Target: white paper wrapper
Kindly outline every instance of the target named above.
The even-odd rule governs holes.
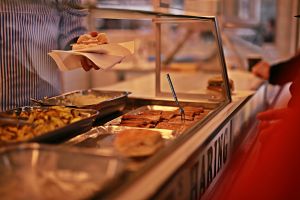
[[[134,41],[129,41],[131,42],[105,44],[92,47],[79,50],[71,50],[67,51],[59,50],[52,50],[49,54],[54,60],[61,71],[67,71],[82,67],[80,61],[82,56],[86,57],[94,63],[101,69],[106,70],[121,62],[125,57],[134,53]]]

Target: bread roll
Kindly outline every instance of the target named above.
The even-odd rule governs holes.
[[[217,77],[213,77],[208,80],[208,84],[207,89],[212,90],[214,90],[220,92],[223,90],[223,86],[224,82],[223,78],[220,76],[215,76]],[[234,89],[234,83],[232,79],[229,79],[229,86],[231,91],[235,90]]]
[[[90,32],[92,33],[82,35],[78,38],[77,43],[72,45],[72,49],[74,50],[78,50],[90,47],[93,47],[99,45],[106,44],[108,43],[108,39],[106,34],[104,33]]]

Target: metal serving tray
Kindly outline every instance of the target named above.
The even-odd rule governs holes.
[[[160,150],[152,156],[146,159],[128,159],[126,166],[127,172],[125,176],[122,180],[122,184],[129,185],[133,183],[137,179],[141,177],[162,160],[172,153],[198,130],[208,121],[216,115],[216,113],[224,107],[218,103],[214,102],[210,103],[180,102],[182,106],[201,106],[209,112],[207,116],[187,130],[182,134],[179,135],[172,130],[162,129],[154,129],[160,131],[165,139],[165,147]],[[67,145],[73,145],[77,147],[82,147],[83,150],[86,147],[99,150],[104,153],[108,152],[113,155],[117,152],[113,147],[113,143],[115,136],[120,130],[133,129],[148,129],[146,128],[142,128],[119,126],[112,125],[112,123],[117,122],[121,118],[117,118],[111,121],[110,121],[103,126],[95,127],[86,133],[77,136],[64,143]],[[175,110],[178,108],[175,102],[170,100],[140,99],[142,98],[128,98],[127,104],[124,112],[133,113],[137,113],[145,109],[154,109]],[[121,190],[127,187],[121,187],[121,189],[116,187],[111,193],[108,193],[109,196],[119,189]]]
[[[90,109],[83,109],[71,108],[77,111],[90,115],[82,119],[58,128],[48,132],[46,132],[40,135],[24,141],[25,142],[33,142],[52,143],[56,143],[64,141],[69,139],[79,134],[87,131],[91,129],[97,115],[98,115],[98,111]],[[15,114],[18,116],[22,111],[26,111],[29,112],[36,109],[47,109],[51,107],[30,106],[26,106],[3,112],[0,114],[6,115],[10,115]],[[9,144],[2,141],[0,144]]]
[[[45,145],[41,145],[34,143],[24,144],[16,146],[9,146],[0,150],[0,169],[1,173],[0,180],[0,189],[1,199],[19,200],[24,199],[28,199],[37,200],[42,199],[46,200],[51,199],[67,199],[71,200],[84,199],[89,199],[97,194],[98,197],[107,190],[114,185],[118,177],[122,175],[124,171],[124,164],[123,160],[117,157],[102,155],[98,153],[93,153],[89,151],[72,147]]]
[[[136,115],[143,112],[148,111],[174,111],[178,110],[178,107],[174,106],[156,105],[146,105],[139,107],[125,114],[127,114]],[[212,108],[215,106],[211,105],[207,106],[206,104],[192,103],[185,103],[182,105],[187,106],[200,107],[200,106],[204,108],[204,110],[205,116],[201,119],[198,120],[194,123],[196,124],[204,120],[209,114],[213,112],[214,109]],[[121,123],[123,115],[121,116],[116,118],[106,123],[105,125],[108,126],[112,125],[113,126],[125,126],[121,124]],[[184,124],[182,125],[186,127],[182,130],[180,130],[174,131],[174,135],[178,136],[194,125],[190,124],[192,125],[186,125]],[[153,129],[157,130],[159,128],[152,128],[153,131]],[[159,103],[159,102],[160,101],[156,102]]]
[[[124,130],[133,129],[137,130],[142,129],[147,129],[145,128],[128,127],[120,126],[98,126],[100,127],[95,127],[93,128],[89,131],[83,134],[77,136],[71,139],[64,144],[71,145],[73,145],[82,147],[99,148],[100,152],[107,153],[114,153],[113,142],[115,135]],[[176,136],[175,137],[175,132],[171,130],[161,129],[156,129],[156,131],[160,132],[161,135],[163,139],[167,142],[173,140]]]
[[[93,128],[89,131],[83,134],[77,136],[64,143],[65,145],[69,145],[84,148],[82,149],[88,148],[92,150],[96,150],[95,149],[103,154],[106,154],[124,157],[118,153],[113,144],[116,136],[120,131],[131,129],[131,130],[135,130],[146,129],[144,128],[129,127],[117,126],[100,126]],[[131,174],[127,172],[135,172],[144,166],[148,162],[149,157],[140,157],[136,158],[126,158],[127,160],[126,165],[127,177],[122,177],[124,178],[123,182]],[[154,130],[161,133],[163,140],[164,138],[164,143],[163,147],[158,152],[154,153],[154,155],[166,147],[170,145],[175,138],[175,132],[171,130],[159,129]]]
[[[43,99],[38,101],[41,105],[55,105],[71,107],[80,108],[90,109],[94,109],[99,111],[97,118],[97,119],[108,115],[115,112],[122,111],[124,110],[130,92],[122,91],[106,91],[90,89],[88,90],[82,90],[74,91],[57,96],[52,97]],[[80,105],[73,104],[67,101],[68,97],[72,96],[73,95],[94,95],[97,97],[107,97],[107,99],[100,102],[96,104]]]

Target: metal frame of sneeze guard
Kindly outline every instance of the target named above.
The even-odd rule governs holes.
[[[172,97],[171,92],[162,91],[161,77],[162,63],[161,54],[162,56],[162,40],[161,33],[162,35],[161,25],[164,23],[183,23],[192,22],[196,20],[201,20],[210,21],[214,24],[215,32],[215,36],[217,39],[217,43],[219,51],[218,52],[222,66],[222,77],[224,81],[224,89],[222,94],[224,98],[220,100],[220,98],[215,95],[211,94],[198,94],[178,93],[182,98],[187,99],[204,99],[210,101],[226,101],[231,102],[231,95],[229,85],[225,61],[223,51],[221,38],[219,32],[217,21],[216,17],[205,17],[183,16],[175,16],[161,15],[153,19],[153,23],[155,24],[155,34],[157,43],[156,48],[156,54],[155,83],[155,87],[156,97],[163,97],[161,98]]]
[[[140,10],[117,9],[111,8],[103,8],[91,7],[90,22],[94,18],[102,18],[125,19],[148,20],[152,21],[156,41],[155,54],[155,96],[158,98],[172,98],[171,91],[165,92],[161,91],[161,78],[162,62],[161,58],[162,50],[162,35],[161,25],[165,23],[183,23],[192,22],[196,20],[211,21],[213,25],[214,33],[218,50],[218,54],[222,66],[220,67],[222,68],[220,72],[224,81],[223,94],[218,96],[222,96],[226,98],[220,99],[216,95],[210,94],[184,94],[177,92],[180,98],[187,100],[204,100],[216,102],[222,102],[226,103],[231,102],[231,97],[224,56],[223,53],[222,43],[220,35],[216,17],[208,16],[199,16],[167,13],[150,11]],[[198,78],[201,80],[201,77]]]

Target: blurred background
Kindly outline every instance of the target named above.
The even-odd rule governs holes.
[[[293,16],[297,14],[299,9],[299,4],[298,0],[158,0],[85,0],[84,3],[90,10],[90,16],[85,20],[89,31],[106,32],[111,42],[135,41],[135,54],[120,65],[115,67],[108,71],[97,71],[93,70],[87,73],[82,73],[82,69],[65,72],[63,76],[63,86],[65,92],[74,90],[108,86],[117,83],[121,81],[133,79],[154,72],[155,68],[155,40],[152,21],[148,19],[143,20],[139,19],[119,19],[115,16],[107,18],[101,9],[110,8],[119,8],[131,10],[139,10],[200,16],[216,16],[219,22],[218,26],[222,39],[222,43],[227,69],[248,71],[254,63],[262,59],[275,63],[281,60],[288,58],[294,54],[299,44],[298,36],[299,28],[298,22]],[[202,30],[199,36],[193,35],[186,41],[177,57],[177,61],[188,63],[189,59],[201,58],[202,62],[212,57],[214,53],[212,43],[214,36],[208,31]],[[168,36],[162,40],[162,48],[172,49],[177,38],[184,38],[185,31],[179,26],[170,26],[163,29],[163,34]],[[195,41],[206,50],[194,52],[190,48]],[[194,70],[195,66],[187,66],[185,70]],[[176,63],[170,67],[176,68]],[[212,71],[214,66],[209,67]]]

